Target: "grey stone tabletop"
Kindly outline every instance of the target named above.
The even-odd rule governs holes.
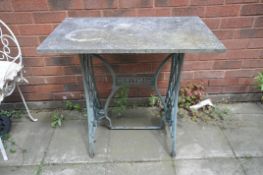
[[[103,18],[96,17],[92,18],[88,17],[82,18],[67,18],[43,41],[37,49],[39,53],[63,53],[67,54],[86,53],[96,54],[103,53],[183,53],[206,52],[221,52],[225,51],[225,47],[210,30],[199,17],[192,16],[190,17],[107,17]]]

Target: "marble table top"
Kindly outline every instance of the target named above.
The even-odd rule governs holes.
[[[107,53],[183,53],[208,52],[221,52],[225,51],[225,47],[210,30],[200,18],[195,16],[191,16],[189,17],[102,17],[67,18],[43,41],[37,49],[39,53],[52,53],[75,54],[88,53],[92,54]]]

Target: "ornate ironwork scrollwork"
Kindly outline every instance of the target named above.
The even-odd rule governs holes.
[[[0,20],[0,46],[3,46],[1,47],[0,48],[0,60],[3,61],[11,61],[15,62],[19,64],[22,64],[22,55],[21,51],[20,46],[14,34],[10,29],[4,22]],[[14,49],[16,49],[16,52],[14,52],[14,50],[11,53],[11,44],[14,44],[14,48],[12,45],[13,50]],[[4,33],[4,31],[5,30],[9,33]],[[16,53],[15,55],[11,55],[15,53]]]

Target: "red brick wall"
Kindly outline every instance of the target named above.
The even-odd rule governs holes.
[[[65,17],[82,16],[170,16],[195,15],[200,16],[224,44],[228,48],[227,52],[219,54],[187,54],[184,66],[183,78],[184,82],[193,81],[203,81],[207,87],[207,91],[212,94],[221,93],[233,93],[256,92],[253,78],[257,72],[263,70],[263,0],[0,0],[0,18],[6,22],[12,29],[16,35],[22,47],[23,52],[26,75],[30,82],[30,85],[22,86],[27,100],[58,100],[63,98],[80,99],[83,95],[78,56],[44,56],[36,53],[36,48],[40,43]],[[159,62],[159,55],[135,55],[134,60],[130,54],[125,56],[115,56],[117,59],[109,59],[114,65],[118,72],[126,72],[148,73],[152,72]],[[104,96],[108,93],[110,86],[108,75],[103,71],[104,69],[99,63],[96,70],[100,92]],[[163,92],[167,84],[169,66],[167,66],[160,76],[160,86]],[[144,96],[149,91],[136,89],[131,92],[133,96]],[[15,95],[9,98],[9,101],[17,100],[17,96]],[[127,65],[128,61],[131,65]]]

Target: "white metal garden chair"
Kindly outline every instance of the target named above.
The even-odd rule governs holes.
[[[0,106],[4,98],[12,94],[14,91],[16,87],[20,95],[29,117],[32,121],[37,121],[37,119],[33,118],[26,103],[25,99],[19,86],[20,84],[24,83],[28,83],[28,82],[23,76],[23,64],[22,62],[23,60],[20,46],[14,34],[8,26],[1,20],[0,21]],[[4,159],[7,159],[6,153],[3,146],[2,141],[0,136],[0,148]]]

